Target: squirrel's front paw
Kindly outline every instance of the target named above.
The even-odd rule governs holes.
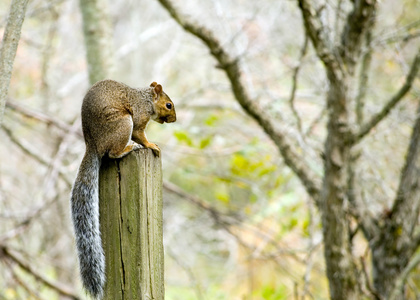
[[[154,154],[154,155],[159,157],[160,155],[160,149],[156,144],[152,143],[149,144],[145,147],[148,148],[152,149],[152,150]]]

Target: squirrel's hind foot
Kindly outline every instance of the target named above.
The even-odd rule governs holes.
[[[125,156],[134,150],[140,149],[141,147],[142,146],[132,141],[130,141],[128,145],[119,153],[115,153],[111,152],[108,153],[109,158],[114,159],[121,158]]]

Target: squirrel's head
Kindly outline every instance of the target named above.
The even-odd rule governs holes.
[[[165,122],[170,123],[176,121],[176,115],[175,108],[173,103],[169,97],[163,90],[161,85],[156,83],[157,82],[152,82],[150,86],[153,88],[153,100],[155,111],[155,115],[153,118],[153,120],[161,124]]]

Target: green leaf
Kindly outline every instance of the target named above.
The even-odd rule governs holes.
[[[219,116],[217,115],[212,115],[208,117],[204,122],[207,126],[212,126],[212,128],[219,119]]]
[[[302,226],[302,230],[304,235],[308,237],[309,235],[309,227],[310,223],[308,218],[305,218],[303,221]]]
[[[261,291],[260,291],[262,299],[269,300],[276,300],[287,299],[287,290],[286,286],[282,285],[276,286],[276,287],[269,285],[265,285],[267,286],[262,287]]]
[[[216,199],[217,199],[222,202],[227,204],[228,202],[229,204],[230,199],[229,195],[227,193],[221,192],[215,192],[215,195]]]
[[[210,145],[211,142],[213,138],[212,136],[207,136],[209,137],[203,138],[200,142],[200,149],[203,149]]]
[[[298,220],[297,218],[293,218],[290,220],[289,227],[290,230],[294,228],[298,225]]]
[[[261,176],[267,175],[268,174],[274,172],[277,168],[276,166],[272,165],[273,166],[269,166],[262,168],[258,175]]]
[[[176,131],[175,130],[174,135],[179,142],[182,143],[183,143],[191,147],[193,146],[193,142],[192,140],[185,131]]]
[[[236,175],[243,175],[248,169],[250,163],[243,155],[239,154],[235,154],[232,158],[231,163],[231,172]]]

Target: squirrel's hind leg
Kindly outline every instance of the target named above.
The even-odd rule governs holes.
[[[111,158],[120,158],[126,155],[132,151],[141,147],[135,143],[131,139],[133,127],[133,123],[131,115],[127,115],[112,124],[110,124],[107,136],[108,142],[108,156]]]
[[[117,158],[121,158],[125,156],[131,152],[132,151],[141,148],[141,145],[138,144],[132,141],[129,141],[129,145],[128,143],[125,148],[119,153],[115,153],[109,152],[109,154],[108,156],[113,159]]]

